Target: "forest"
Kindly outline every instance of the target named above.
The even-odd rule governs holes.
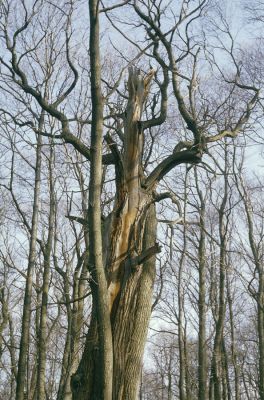
[[[264,119],[263,115],[264,53],[264,0],[0,0],[0,400],[264,400]]]

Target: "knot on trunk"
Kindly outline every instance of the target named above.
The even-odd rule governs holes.
[[[82,375],[80,373],[76,373],[71,376],[71,385],[72,389],[76,391],[77,390],[80,388],[83,383],[82,380]]]

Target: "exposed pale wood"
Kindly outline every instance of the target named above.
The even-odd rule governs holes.
[[[114,359],[113,384],[113,399],[135,399],[140,371],[140,366],[151,309],[153,284],[154,280],[154,255],[161,249],[155,244],[156,228],[151,229],[151,236],[147,239],[148,224],[154,227],[156,220],[153,210],[149,215],[149,210],[154,209],[152,197],[141,185],[142,154],[143,134],[140,123],[143,108],[154,72],[152,71],[144,77],[137,68],[130,68],[128,82],[129,98],[126,111],[124,138],[124,153],[121,157],[116,148],[111,147],[116,161],[116,182],[117,190],[114,210],[109,218],[105,222],[104,237],[108,245],[104,256],[105,262],[105,267],[108,272],[108,291],[110,298],[111,323],[113,336]],[[95,350],[98,343],[98,338],[96,334],[96,320],[93,318],[87,338],[86,347],[81,363],[72,380],[74,399],[79,399],[101,398],[95,383],[98,382],[99,365]],[[93,367],[88,375],[85,371],[92,362]],[[113,142],[108,136],[107,141],[110,146],[115,146]]]

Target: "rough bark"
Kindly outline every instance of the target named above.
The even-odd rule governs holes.
[[[136,399],[141,368],[141,363],[151,309],[152,295],[152,290],[154,279],[154,255],[159,249],[155,242],[156,238],[156,219],[152,196],[141,186],[141,167],[143,136],[139,123],[149,83],[154,73],[152,73],[143,78],[137,69],[131,68],[128,82],[129,92],[129,98],[126,113],[124,144],[124,155],[119,154],[111,142],[111,147],[116,160],[116,187],[117,191],[114,210],[105,223],[107,250],[104,256],[106,269],[108,277],[108,292],[110,297],[111,325],[114,358],[113,369],[113,399]],[[78,369],[72,380],[73,399],[98,399],[103,398],[99,391],[98,384],[101,373],[97,348],[98,344],[97,325],[94,306],[90,330],[87,336],[85,351]]]

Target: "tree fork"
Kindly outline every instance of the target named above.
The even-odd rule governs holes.
[[[106,269],[108,277],[108,291],[110,298],[109,311],[111,311],[111,326],[114,352],[113,399],[132,399],[136,398],[141,367],[141,363],[151,310],[152,290],[155,273],[150,274],[149,269],[154,269],[155,255],[160,249],[156,242],[156,227],[150,235],[150,226],[156,223],[155,211],[152,197],[141,186],[142,152],[143,132],[138,128],[144,104],[153,74],[153,70],[144,78],[138,70],[130,67],[128,84],[129,92],[129,98],[126,111],[124,142],[124,155],[121,163],[118,156],[116,167],[116,198],[114,210],[108,222],[107,231],[107,241],[108,245],[104,256]],[[99,321],[94,316],[98,314],[95,303],[93,307],[93,316],[87,337],[86,346],[80,365],[72,380],[73,398],[77,400],[92,399],[101,399],[98,389],[99,378],[102,373],[97,348],[100,344],[99,337],[96,333]],[[154,220],[150,221],[150,214]],[[108,137],[108,143],[112,143]]]

